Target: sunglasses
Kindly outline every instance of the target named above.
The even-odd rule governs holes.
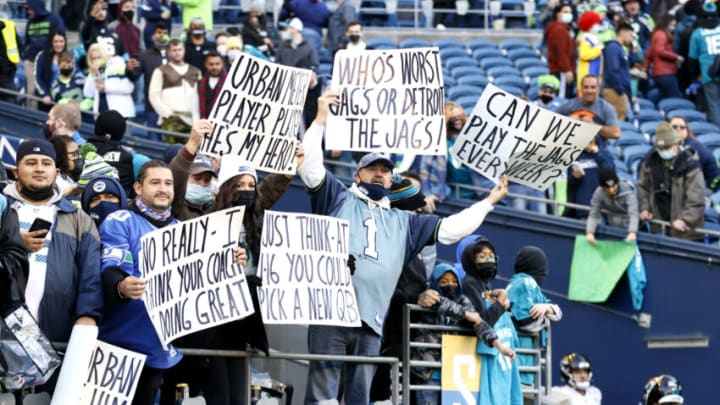
[[[672,128],[676,130],[686,130],[687,128],[687,126],[681,125],[672,125]]]

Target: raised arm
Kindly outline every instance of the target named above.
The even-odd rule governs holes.
[[[302,180],[308,188],[313,189],[322,184],[326,174],[326,170],[324,166],[324,159],[322,147],[322,139],[329,110],[329,105],[339,105],[339,99],[336,93],[327,92],[318,98],[318,111],[315,119],[304,135],[302,144],[305,156],[304,162],[298,168],[298,172]]]

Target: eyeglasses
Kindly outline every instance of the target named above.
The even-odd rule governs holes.
[[[672,128],[676,130],[686,130],[687,128],[687,126],[681,125],[672,125]]]
[[[484,255],[479,255],[475,256],[475,261],[481,263],[494,262],[497,260],[497,256],[493,255],[488,256]]]
[[[77,151],[67,152],[68,157],[74,160],[75,159],[79,158],[80,154],[79,155],[79,150],[75,150]]]

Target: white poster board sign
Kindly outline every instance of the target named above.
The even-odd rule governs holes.
[[[82,395],[80,405],[131,404],[140,378],[146,356],[145,355],[121,348],[98,340],[92,353]]]
[[[166,344],[179,337],[246,317],[254,311],[243,268],[236,263],[233,250],[237,246],[242,224],[244,207],[240,206],[213,213],[159,229],[145,235],[141,240],[142,246],[139,259],[141,272],[147,283],[143,299],[153,325],[162,343]]]
[[[356,51],[341,50],[337,52],[334,61],[331,89],[339,93],[340,105],[331,107],[327,120],[325,142],[328,150],[368,151],[381,151],[389,153],[402,153],[413,152],[420,155],[445,155],[447,147],[444,113],[444,94],[442,70],[438,48],[414,48],[412,49]]]
[[[269,324],[298,324],[360,326],[360,318],[348,263],[349,230],[348,221],[328,216],[283,212],[265,211],[258,271],[264,285],[257,291],[264,323]]]
[[[564,174],[567,167],[574,162],[585,147],[598,132],[600,128],[597,124],[588,123],[560,115],[514,96],[493,85],[489,84],[483,92],[450,152],[456,158],[475,171],[496,182],[501,175],[506,175],[510,181],[525,185],[540,190],[546,190],[553,182]]]
[[[254,167],[264,171],[285,174],[294,174],[296,170],[295,148],[298,130],[303,118],[303,109],[312,74],[311,70],[289,67],[270,62],[242,53],[233,63],[208,119],[213,122],[213,128],[210,134],[206,136],[198,152],[216,157],[227,154],[232,154],[252,163]]]

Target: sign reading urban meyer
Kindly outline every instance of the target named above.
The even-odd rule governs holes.
[[[574,162],[591,139],[598,133],[600,126],[560,115],[516,97],[491,84],[486,87],[451,150],[451,154],[473,170],[496,182],[501,175],[506,175],[509,180],[540,190],[545,190],[557,179],[563,175],[568,166]]]
[[[143,298],[150,318],[161,342],[166,344],[179,337],[248,316],[254,312],[243,268],[235,262],[234,250],[237,246],[242,224],[244,210],[242,206],[220,211],[159,229],[145,235],[141,240],[142,246],[139,259],[142,276],[146,281],[146,290]]]
[[[263,285],[257,292],[264,322],[268,324],[300,324],[360,326],[360,318],[350,272],[347,264],[349,236],[348,221],[328,216],[266,211],[262,228],[261,247],[257,274],[263,279]]]
[[[144,354],[134,352],[97,340],[92,354],[82,393],[81,405],[129,404],[132,402],[140,377],[146,357]]]
[[[213,124],[212,132],[205,137],[199,152],[213,156],[232,154],[252,163],[254,167],[269,172],[285,174],[294,174],[296,170],[295,148],[297,140],[298,129],[302,120],[304,105],[312,74],[310,70],[289,67],[269,62],[243,53],[233,63],[209,116]]]
[[[445,155],[447,147],[444,113],[444,93],[442,71],[438,48],[414,48],[400,50],[338,51],[335,57],[331,89],[339,94],[340,104],[331,106],[327,122],[327,133],[325,140],[328,149],[335,150],[401,152],[412,152],[423,155]]]

